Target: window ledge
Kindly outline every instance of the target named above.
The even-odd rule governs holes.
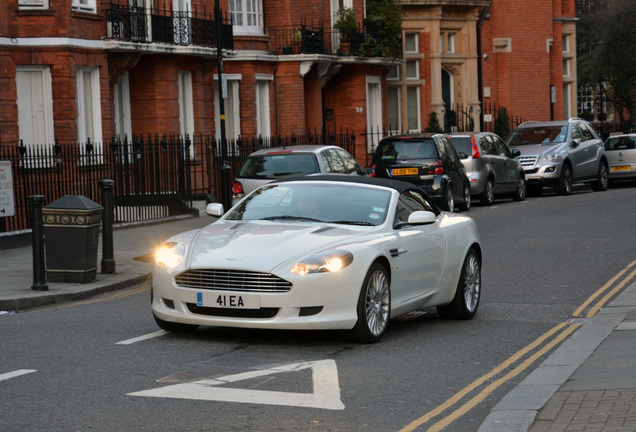
[[[56,11],[55,9],[41,8],[42,9],[28,8],[29,9],[22,8],[18,8],[17,11],[17,15],[20,16],[51,16],[55,15]]]

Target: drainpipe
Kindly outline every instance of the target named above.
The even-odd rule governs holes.
[[[489,9],[490,5],[485,7],[485,8],[478,22],[477,29],[477,42],[478,64],[478,99],[481,105],[480,108],[479,125],[480,123],[480,131],[484,131],[483,116],[483,110],[481,109],[483,106],[483,83],[482,60],[483,60],[482,53],[481,28],[484,20],[488,14]]]

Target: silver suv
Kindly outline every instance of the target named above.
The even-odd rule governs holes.
[[[525,122],[515,129],[508,138],[506,143],[510,148],[519,150],[520,154],[517,158],[523,167],[526,175],[528,194],[539,195],[544,186],[554,186],[558,195],[567,195],[571,193],[573,183],[584,182],[590,182],[592,187],[596,191],[605,191],[608,187],[608,164],[605,153],[603,142],[588,122],[582,119],[575,118],[568,120],[541,122]]]

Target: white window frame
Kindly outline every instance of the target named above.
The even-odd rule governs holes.
[[[194,118],[193,95],[192,72],[190,71],[178,71],[178,78],[179,110],[180,134],[185,144],[186,134],[192,141],[194,138],[195,131]],[[190,145],[190,157],[194,159],[194,146]]]
[[[367,137],[367,151],[371,153],[376,149],[381,137],[375,132],[382,131],[382,107],[381,78],[378,76],[366,76],[366,100],[367,122],[367,130],[371,132]]]
[[[393,111],[389,105],[391,97],[391,93],[394,91],[397,98],[395,112],[397,120],[395,123],[391,123],[390,118],[386,120],[388,120],[388,126],[391,133],[397,133],[401,132],[402,128],[401,104],[402,96],[402,86],[396,85],[387,86],[387,104],[389,115]]]
[[[242,78],[242,74],[223,74],[223,78],[227,81],[228,97],[225,101],[224,108],[226,132],[226,139],[229,141],[236,140],[239,136],[241,131],[240,114],[240,100],[239,93],[240,87],[239,85]],[[215,136],[219,141],[221,137],[220,115],[218,115],[220,111],[219,98],[218,74],[214,74],[214,78],[215,118]]]
[[[421,130],[421,106],[420,95],[421,91],[420,86],[407,86],[406,91],[407,98],[406,102],[407,112],[407,133],[419,133]],[[409,89],[415,89],[415,98],[416,96],[415,105],[416,113],[414,113],[414,117],[417,122],[417,128],[411,128],[408,120],[410,116],[409,109]]]
[[[405,53],[409,54],[409,53],[413,54],[414,53],[419,53],[419,34],[417,33],[406,33],[404,37],[405,37],[405,41],[404,45],[405,49]],[[414,44],[415,48],[414,50],[407,50],[407,45],[408,47],[407,41],[411,36],[413,39]]]
[[[564,58],[563,61],[563,77],[569,77],[570,75],[570,59],[566,58]]]
[[[54,141],[54,129],[53,104],[51,78],[50,66],[26,66],[16,65],[16,85],[18,88],[17,98],[19,139],[22,140],[24,145],[45,144],[52,144]],[[20,100],[20,86],[28,84],[18,82],[18,75],[22,72],[37,72],[41,74],[42,103],[41,112],[37,113],[32,111],[28,113],[24,112],[26,102]],[[32,134],[37,128],[33,123],[43,123],[42,131],[44,142],[31,142],[31,140],[26,139],[25,130]],[[29,100],[29,105],[33,110],[33,104]]]
[[[263,4],[262,0],[228,0],[228,8],[233,27],[233,31],[235,35],[265,35],[264,31]],[[248,6],[254,6],[254,11],[248,11]],[[249,24],[247,23],[251,20],[257,21],[255,23]]]
[[[95,148],[102,146],[101,100],[99,72],[99,67],[78,66],[76,69],[76,93],[77,115],[77,139],[80,144],[81,151],[83,152],[85,148],[83,144],[85,144],[89,137]],[[87,96],[84,91],[85,86],[84,77],[84,72],[89,72],[91,81],[89,84],[91,93],[90,108],[87,104]],[[89,119],[92,121],[93,136],[89,136],[89,132],[87,129],[87,123]]]
[[[562,34],[562,52],[565,53],[569,53],[570,51],[569,44],[570,46],[570,35],[568,34]]]
[[[420,78],[419,66],[420,60],[418,59],[407,59],[406,62],[406,79],[409,80],[419,80]],[[410,64],[414,64],[415,66],[415,75],[413,76],[409,76],[409,72],[408,65]]]
[[[273,75],[267,74],[256,74],[256,104],[257,134],[258,134],[265,138],[271,136],[270,102],[270,82],[273,81]]]
[[[19,9],[31,9],[40,10],[49,9],[49,4],[48,0],[19,0],[18,5]]]
[[[96,4],[96,0],[72,0],[72,10],[77,11],[89,13],[96,13],[97,11]]]
[[[447,53],[452,54],[456,53],[455,52],[455,45],[456,33],[448,33],[447,36]]]
[[[399,81],[400,79],[401,67],[398,65],[394,66],[389,67],[389,72],[387,75],[387,80],[390,81]],[[394,75],[391,74],[395,71]]]
[[[129,75],[127,70],[120,78],[119,82],[114,85],[114,98],[116,131],[122,143],[126,141],[130,144],[132,140],[131,111],[130,104]]]

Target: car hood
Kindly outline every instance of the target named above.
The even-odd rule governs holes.
[[[521,156],[526,156],[541,155],[545,153],[558,151],[564,143],[558,143],[549,145],[541,144],[529,144],[511,147],[520,151]]]
[[[278,223],[270,221],[234,221],[220,220],[200,230],[192,241],[187,265],[192,268],[215,267],[233,269],[246,269],[269,272],[277,266],[291,259],[304,257],[320,250],[351,241],[351,236],[362,235],[373,227],[352,227],[330,224],[300,223]]]

